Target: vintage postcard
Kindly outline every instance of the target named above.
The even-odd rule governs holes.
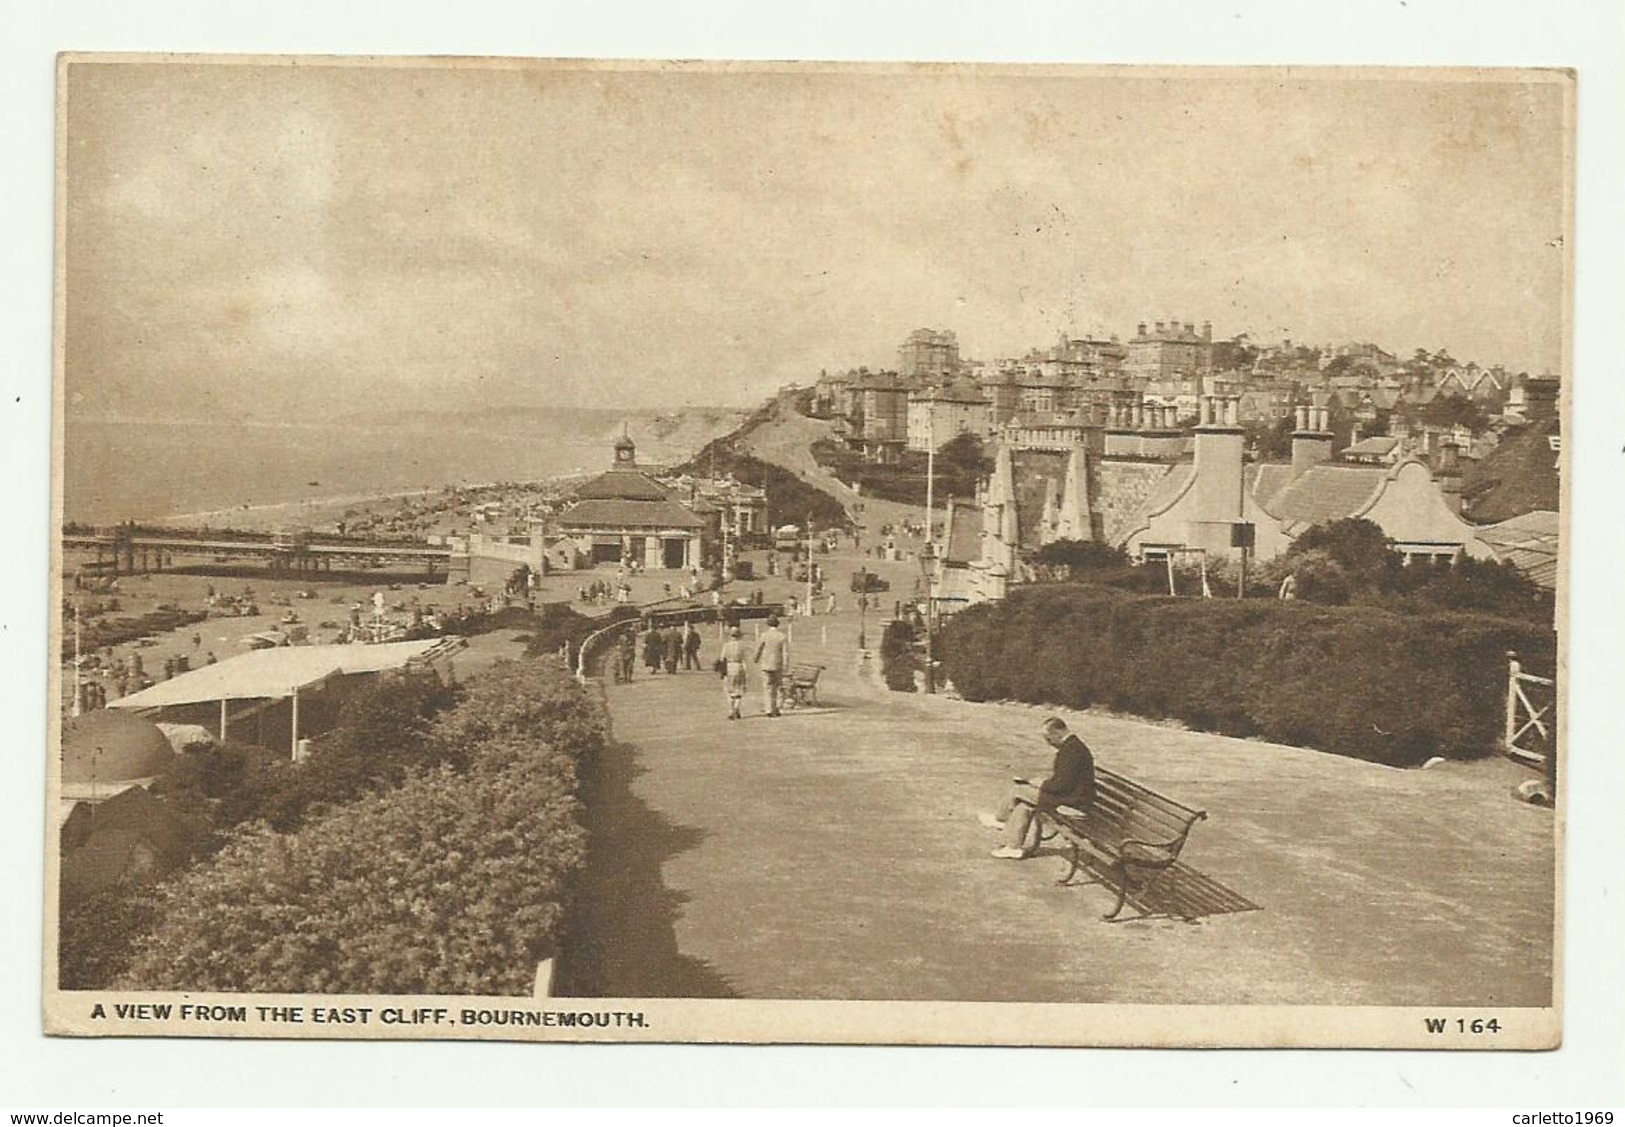
[[[53,688],[47,862],[45,1029],[67,1035],[1051,1045],[1553,1048],[1562,1040],[1564,425],[1569,409],[1574,74],[1557,70],[1295,69],[75,55],[59,61]]]

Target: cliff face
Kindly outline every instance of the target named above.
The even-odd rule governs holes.
[[[672,467],[689,459],[713,440],[731,433],[749,417],[749,412],[728,408],[686,407],[675,411],[630,413],[603,431],[603,441],[606,448],[625,431],[636,442],[638,461]]]

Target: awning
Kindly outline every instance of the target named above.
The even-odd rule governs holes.
[[[431,660],[463,648],[462,638],[449,637],[370,645],[289,646],[253,651],[185,673],[114,701],[107,707],[123,709],[148,709],[229,700],[281,698],[334,676],[373,673],[402,668],[411,662]]]

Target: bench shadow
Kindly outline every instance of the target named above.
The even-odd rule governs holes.
[[[1177,861],[1154,880],[1136,887],[1126,898],[1126,910],[1115,922],[1131,922],[1137,919],[1160,918],[1195,921],[1205,917],[1264,910],[1244,895],[1182,861]],[[1081,868],[1086,875],[1075,877],[1069,886],[1083,888],[1100,886],[1115,896],[1115,878],[1108,863],[1085,852],[1081,857]],[[1034,857],[1053,857],[1070,863],[1070,851],[1062,847],[1046,845],[1035,853]]]
[[[577,881],[554,988],[559,996],[649,998],[739,998],[731,982],[705,961],[680,953],[674,927],[687,897],[664,886],[663,867],[668,860],[698,845],[705,836],[701,829],[676,825],[633,794],[632,781],[644,773],[636,746],[611,739],[594,762],[583,767],[581,785],[588,835],[588,859]]]

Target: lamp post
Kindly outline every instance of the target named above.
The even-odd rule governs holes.
[[[814,593],[813,566],[814,543],[813,534],[813,515],[810,511],[807,518],[806,571],[805,615],[811,618],[813,611],[812,605]]]
[[[933,641],[936,611],[935,599],[936,579],[936,555],[934,543],[928,541],[921,553],[921,566],[926,579],[925,648],[925,693],[934,694],[934,664]]]

